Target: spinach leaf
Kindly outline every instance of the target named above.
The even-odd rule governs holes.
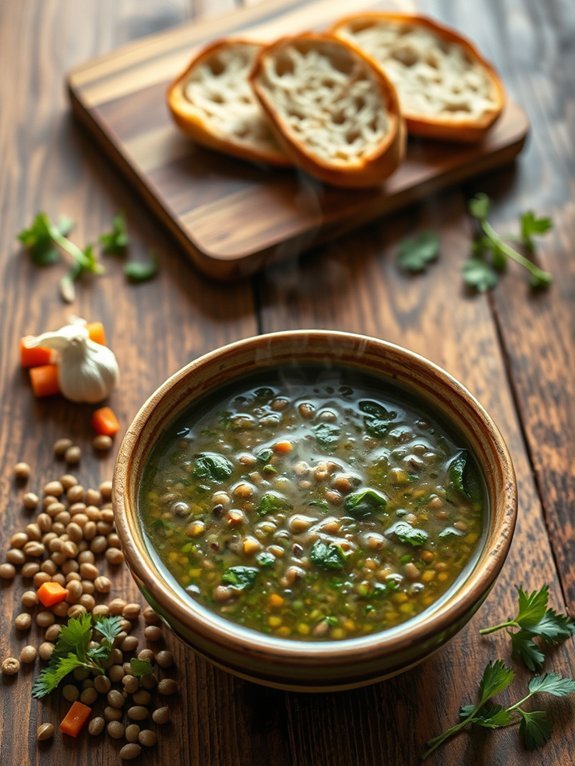
[[[378,402],[370,400],[364,400],[359,403],[359,409],[367,415],[364,418],[364,426],[367,433],[376,438],[382,438],[386,435],[390,422],[396,417],[396,413],[388,410]]]
[[[264,464],[268,463],[273,455],[273,450],[270,448],[262,448],[256,452],[256,457],[258,461]]]
[[[321,568],[331,570],[342,569],[345,564],[346,559],[346,555],[340,545],[333,543],[327,543],[321,540],[316,540],[313,545],[310,552],[310,559],[312,563]]]
[[[229,585],[238,590],[243,590],[252,586],[254,583],[259,571],[256,567],[235,566],[227,569],[222,576],[222,583]]]
[[[283,495],[274,491],[269,491],[262,496],[258,505],[257,512],[260,517],[271,513],[292,509],[291,505]]]
[[[335,446],[339,440],[340,430],[339,426],[332,424],[323,422],[313,427],[313,430],[315,435],[316,441],[321,448],[329,450]]]
[[[465,497],[475,505],[480,505],[482,497],[481,486],[481,481],[476,468],[468,453],[462,450],[453,458],[448,467],[447,473],[450,487]]]
[[[193,474],[196,478],[212,481],[222,481],[229,477],[233,471],[233,464],[225,457],[217,453],[207,452],[199,454],[195,460]]]
[[[402,542],[417,547],[424,545],[427,541],[428,537],[428,533],[424,530],[413,527],[411,524],[403,521],[399,521],[386,531],[386,535],[393,534]]]
[[[374,512],[384,510],[387,504],[387,499],[385,495],[379,491],[368,488],[351,493],[347,496],[344,503],[344,507],[346,511],[355,516],[366,516]]]

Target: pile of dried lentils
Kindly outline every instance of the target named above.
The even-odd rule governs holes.
[[[21,606],[14,619],[15,636],[20,640],[36,626],[36,633],[41,639],[38,646],[28,643],[20,649],[19,657],[6,657],[0,666],[4,676],[18,675],[21,664],[34,664],[38,656],[42,662],[49,662],[62,625],[67,619],[85,614],[94,616],[121,615],[121,631],[114,643],[104,675],[94,675],[84,668],[77,668],[60,692],[68,702],[78,700],[99,713],[89,720],[88,733],[96,737],[106,731],[112,739],[125,741],[119,752],[121,759],[128,760],[137,758],[145,747],[153,747],[158,739],[155,727],[165,725],[170,719],[169,707],[157,699],[177,694],[177,682],[166,675],[174,669],[173,653],[162,647],[163,635],[160,619],[153,609],[117,598],[104,602],[112,592],[114,575],[125,561],[114,525],[114,515],[111,503],[112,483],[104,480],[97,488],[85,488],[73,473],[65,473],[45,483],[39,494],[27,490],[22,496],[23,509],[33,515],[23,529],[12,534],[4,563],[0,563],[0,579],[11,582],[20,577],[26,588],[20,598]],[[56,582],[67,589],[67,598],[49,609],[39,604],[36,590],[48,581]],[[68,439],[60,439],[54,445],[55,458],[65,461],[68,472],[81,461],[81,450]],[[131,674],[130,657],[151,661],[155,671],[139,678]],[[30,466],[22,461],[14,467],[14,478],[21,487],[28,483],[33,473]],[[37,726],[37,740],[50,740],[56,731],[53,723],[45,722]],[[140,615],[144,621],[143,638],[152,647],[140,648],[140,639],[131,633],[138,627]],[[100,571],[105,561],[110,577]]]

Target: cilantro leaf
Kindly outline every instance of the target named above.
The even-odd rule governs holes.
[[[346,561],[346,555],[340,545],[333,543],[328,543],[318,539],[314,543],[310,551],[310,561],[315,565],[323,569],[330,570],[342,569]]]
[[[153,671],[153,667],[150,661],[146,660],[141,660],[137,658],[130,658],[130,670],[132,675],[139,677],[151,674]]]
[[[440,244],[439,237],[434,232],[428,231],[424,231],[417,235],[403,239],[398,248],[397,261],[402,268],[413,273],[424,271],[426,267],[438,257],[440,249]]]
[[[100,235],[99,241],[102,246],[103,252],[107,254],[114,254],[123,253],[129,244],[129,238],[127,232],[126,223],[122,214],[116,214],[112,220],[112,226],[111,230]]]
[[[530,694],[541,693],[545,693],[559,697],[563,697],[575,692],[575,681],[567,677],[562,677],[557,674],[551,672],[538,676],[534,676],[529,683],[528,687]]]
[[[519,728],[519,733],[526,750],[533,750],[544,745],[550,739],[552,732],[552,723],[545,711],[529,711],[519,710],[521,717]]]
[[[57,657],[67,655],[71,652],[78,656],[81,661],[85,660],[89,644],[91,640],[92,624],[92,620],[90,614],[84,614],[77,618],[72,618],[62,627],[55,645],[54,651],[52,656]]]
[[[60,255],[52,236],[53,226],[48,216],[43,212],[39,212],[34,219],[30,227],[20,231],[17,237],[29,254],[33,263],[40,266],[49,265],[59,261]],[[55,227],[63,237],[70,231],[72,223],[70,219],[61,219]]]
[[[531,287],[548,287],[552,280],[552,275],[544,271],[509,244],[503,237],[498,234],[488,220],[491,202],[488,196],[482,193],[471,199],[468,206],[470,214],[479,223],[479,234],[472,249],[473,256],[463,267],[464,282],[481,292],[491,289],[497,285],[497,271],[504,271],[508,260],[512,260],[527,270]],[[520,242],[532,252],[534,248],[533,236],[543,234],[551,228],[551,220],[547,218],[538,218],[530,211],[520,217]],[[485,260],[487,255],[491,255],[491,262]]]
[[[487,664],[480,685],[479,702],[475,705],[464,705],[459,712],[459,721],[441,734],[428,741],[426,750],[421,757],[424,759],[447,740],[460,732],[469,725],[475,725],[483,728],[496,729],[512,725],[519,724],[519,734],[526,748],[532,750],[545,744],[551,736],[552,721],[544,711],[526,711],[524,705],[533,696],[540,693],[546,693],[559,697],[575,693],[575,681],[550,673],[532,678],[528,687],[528,693],[516,702],[506,707],[494,703],[486,704],[492,697],[508,688],[514,676],[514,672],[499,660]]]
[[[483,705],[487,700],[506,689],[511,683],[515,676],[515,672],[509,668],[500,660],[496,660],[487,664],[480,682],[479,691],[479,706]]]
[[[538,217],[531,211],[526,211],[520,215],[520,238],[523,244],[530,250],[534,250],[534,236],[541,236],[547,233],[553,227],[552,220],[548,217]]]
[[[471,258],[462,265],[462,270],[464,281],[469,286],[474,288],[479,292],[485,292],[492,289],[498,285],[498,277],[492,266],[486,262],[477,258]]]
[[[56,661],[51,661],[49,665],[43,669],[39,675],[35,680],[32,689],[32,696],[37,699],[41,699],[57,688],[60,683],[72,672],[79,667],[83,667],[84,663],[73,653],[68,653],[67,655],[58,657]]]
[[[111,649],[115,639],[121,631],[122,616],[117,615],[112,616],[107,616],[96,619],[94,626],[94,629],[102,635],[105,643],[110,646]]]
[[[93,627],[91,614],[84,614],[77,618],[71,618],[62,627],[49,663],[47,667],[43,669],[33,686],[33,696],[39,698],[45,696],[55,689],[68,674],[78,667],[83,667],[99,673],[103,672],[103,665],[108,659],[113,646],[113,641],[120,631],[121,627],[121,617],[117,616],[105,617],[96,621],[94,627],[103,637],[99,645],[91,647]]]
[[[533,672],[540,669],[544,664],[545,656],[533,640],[532,634],[527,631],[522,630],[511,634],[512,652],[512,656],[521,660],[528,669]]]
[[[489,628],[481,629],[480,634],[485,635],[507,627],[510,634],[512,645],[512,654],[519,659],[532,671],[536,671],[542,667],[545,657],[539,646],[535,643],[534,638],[539,638],[547,644],[558,644],[575,634],[575,621],[567,615],[558,613],[548,607],[549,588],[545,584],[539,591],[527,592],[518,585],[518,609],[516,617]],[[513,628],[519,629],[514,633]]]
[[[574,635],[575,633],[575,621],[567,615],[556,613],[553,609],[548,608],[541,620],[536,625],[537,635],[541,637],[545,642],[552,644],[558,643]]]
[[[518,612],[514,621],[524,629],[528,629],[536,625],[544,616],[546,611],[548,600],[548,585],[544,585],[540,590],[529,593],[525,591],[519,586],[517,587],[518,595]]]
[[[131,261],[125,264],[123,268],[123,273],[129,281],[136,282],[143,282],[152,279],[158,273],[158,262],[154,253],[150,252],[148,261]]]
[[[474,716],[471,722],[484,728],[495,729],[508,726],[514,721],[513,713],[507,709],[498,704],[493,704],[483,707],[478,714]]]

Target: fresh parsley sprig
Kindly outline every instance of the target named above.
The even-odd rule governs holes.
[[[547,693],[559,698],[575,693],[575,680],[552,673],[532,677],[528,685],[528,693],[516,702],[506,707],[490,702],[493,697],[508,689],[516,674],[499,659],[486,665],[479,687],[479,698],[477,703],[465,705],[460,709],[458,722],[441,734],[427,742],[427,749],[422,755],[422,760],[426,758],[447,740],[459,733],[468,726],[474,725],[493,730],[519,724],[519,735],[526,749],[533,750],[543,745],[549,740],[552,730],[552,721],[544,710],[527,711],[523,706],[536,694]]]
[[[500,235],[495,230],[488,220],[491,203],[490,198],[485,193],[479,193],[470,200],[468,208],[471,215],[479,224],[480,235],[473,244],[472,256],[462,267],[463,278],[466,283],[480,292],[484,292],[495,287],[499,280],[498,274],[506,269],[508,260],[512,260],[527,270],[531,286],[537,288],[547,287],[552,282],[552,275],[540,268],[513,247]],[[551,219],[543,217],[539,218],[531,210],[520,215],[520,235],[517,239],[529,252],[534,252],[534,237],[543,235],[551,229],[552,225]]]
[[[567,615],[559,613],[548,607],[549,590],[548,585],[544,585],[539,591],[527,592],[518,586],[518,610],[515,617],[497,625],[480,630],[480,634],[487,635],[505,628],[511,637],[512,645],[512,655],[523,662],[529,670],[534,671],[539,670],[543,665],[545,657],[539,646],[533,640],[538,637],[544,644],[555,645],[575,635],[575,621]]]
[[[122,618],[118,616],[110,616],[99,618],[92,622],[92,618],[88,613],[77,618],[71,618],[61,630],[48,666],[44,668],[33,684],[32,695],[36,698],[42,698],[57,688],[60,683],[76,668],[85,668],[100,674],[104,673],[104,664],[109,657],[116,637],[121,631]],[[94,632],[99,633],[102,638],[97,646],[90,646]]]
[[[428,265],[437,259],[440,251],[440,244],[439,237],[433,231],[424,231],[414,236],[403,239],[399,246],[397,256],[397,263],[404,269],[412,273],[418,273],[424,271]]]
[[[43,266],[55,263],[60,259],[60,253],[64,253],[72,263],[68,273],[60,280],[60,294],[65,302],[72,302],[75,297],[74,283],[81,276],[85,274],[101,275],[105,270],[96,257],[93,245],[89,245],[82,249],[69,239],[68,235],[74,226],[70,218],[60,218],[57,223],[52,222],[45,212],[40,212],[35,217],[30,227],[21,231],[18,235],[18,239],[29,253],[33,263]]]
[[[118,213],[112,219],[111,230],[100,235],[98,240],[102,247],[103,252],[107,254],[123,254],[129,244],[129,235],[128,237],[126,222],[122,214]]]

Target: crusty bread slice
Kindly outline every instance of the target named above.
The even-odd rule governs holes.
[[[396,86],[408,132],[419,135],[465,142],[481,140],[502,111],[505,101],[504,89],[501,81],[494,69],[468,40],[453,30],[423,16],[375,12],[357,14],[343,18],[334,24],[330,31],[341,39],[355,45],[377,63]]]
[[[182,131],[200,144],[241,158],[278,166],[290,166],[291,162],[278,144],[265,116],[249,85],[248,76],[262,45],[253,41],[224,39],[210,45],[194,57],[186,69],[169,87],[167,97],[168,106],[173,118]]]
[[[263,49],[258,56],[250,77],[253,89],[290,158],[307,172],[328,183],[344,187],[365,187],[379,184],[397,168],[405,151],[405,131],[395,90],[387,78],[359,51],[330,35],[309,33],[281,39]]]

